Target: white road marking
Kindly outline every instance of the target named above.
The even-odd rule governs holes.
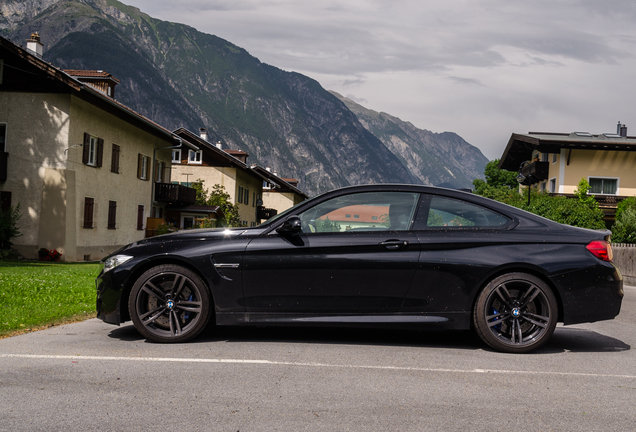
[[[235,359],[212,359],[190,358],[169,358],[135,357],[88,356],[76,355],[43,355],[21,354],[0,354],[0,358],[48,359],[120,361],[157,362],[207,363],[248,364],[283,366],[353,369],[388,370],[399,371],[437,372],[450,373],[480,374],[484,373],[530,375],[559,376],[636,379],[636,375],[602,374],[571,372],[545,371],[526,371],[483,369],[454,369],[387,366],[359,365],[351,365],[316,363],[291,362],[263,360]]]

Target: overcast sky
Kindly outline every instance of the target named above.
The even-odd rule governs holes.
[[[368,108],[389,113],[424,129],[436,132],[453,131],[478,148],[490,159],[499,158],[511,134],[533,131],[567,132],[584,131],[595,133],[615,132],[618,121],[627,124],[629,135],[636,135],[636,2],[631,0],[332,0],[122,0],[156,18],[187,24],[230,41],[265,62],[285,70],[299,72],[315,79],[325,88],[346,95]]]

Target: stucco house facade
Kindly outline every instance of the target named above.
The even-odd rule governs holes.
[[[22,49],[6,39],[0,38],[0,157],[0,192],[3,204],[20,205],[22,216],[18,224],[23,235],[13,240],[14,248],[26,258],[37,258],[38,248],[57,249],[66,261],[97,260],[123,245],[144,238],[147,217],[162,217],[164,206],[171,202],[194,202],[194,193],[192,189],[170,184],[172,147],[188,148],[181,140],[169,131],[129,109],[95,87],[43,61],[38,53]]]
[[[618,124],[617,133],[593,134],[586,132],[560,133],[543,133],[533,132],[526,134],[512,134],[499,163],[500,168],[519,172],[529,179],[528,183],[539,190],[554,194],[568,196],[573,195],[579,182],[583,178],[589,182],[591,187],[590,194],[594,195],[609,220],[613,219],[617,203],[628,196],[636,196],[636,137],[627,136],[626,126]]]
[[[263,210],[261,214],[262,219],[266,219],[276,214],[296,205],[309,197],[297,187],[298,180],[291,178],[281,178],[276,173],[272,173],[268,167],[264,168],[254,164],[251,168],[264,178],[262,197]]]
[[[242,226],[254,226],[274,215],[306,199],[306,195],[297,188],[266,169],[255,164],[247,166],[248,154],[239,150],[223,149],[223,143],[211,144],[206,129],[201,129],[198,135],[181,127],[174,132],[177,136],[197,146],[200,150],[174,150],[172,161],[172,181],[185,185],[202,179],[204,187],[209,190],[215,184],[221,185],[229,195],[231,201],[239,206],[239,214]],[[182,217],[180,227],[184,227],[188,222]]]

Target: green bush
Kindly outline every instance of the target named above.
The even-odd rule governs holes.
[[[0,250],[9,250],[12,244],[11,239],[23,235],[19,230],[17,223],[21,217],[19,202],[16,206],[11,206],[6,210],[0,212]]]
[[[628,206],[621,211],[620,215],[616,220],[612,228],[612,241],[616,243],[636,243],[636,208]]]

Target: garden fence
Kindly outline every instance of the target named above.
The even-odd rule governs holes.
[[[613,260],[623,275],[625,285],[636,286],[636,244],[618,244],[612,243],[613,256]]]

